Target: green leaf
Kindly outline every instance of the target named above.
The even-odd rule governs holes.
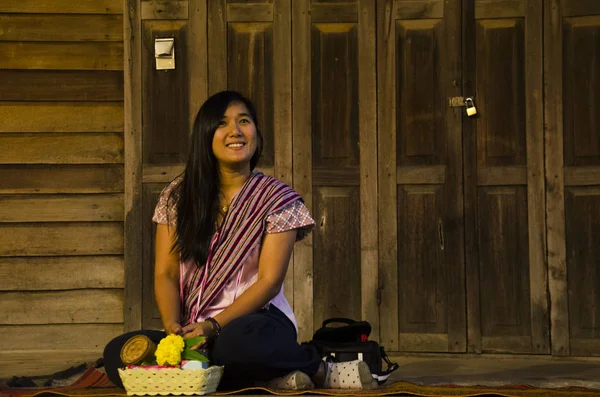
[[[204,341],[205,337],[203,336],[196,336],[198,337],[193,337],[184,339],[185,347],[185,348],[189,349],[194,346]]]
[[[140,364],[142,366],[154,366],[158,365],[156,360],[152,360],[154,361],[145,361]]]
[[[203,355],[197,351],[186,348],[182,353],[182,359],[199,361],[202,362],[209,362],[209,360]]]

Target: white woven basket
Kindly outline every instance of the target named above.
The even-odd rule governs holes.
[[[223,366],[212,366],[207,369],[187,369],[183,370],[178,368],[158,368],[146,369],[142,368],[122,369],[118,369],[122,381],[128,395],[201,395],[213,393],[216,391],[223,372]]]

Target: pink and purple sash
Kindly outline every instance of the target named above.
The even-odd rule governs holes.
[[[182,295],[184,299],[182,303],[182,326],[195,321],[198,317],[220,293],[226,284],[244,262],[256,244],[260,243],[266,228],[266,221],[268,216],[281,210],[298,200],[302,197],[290,187],[276,179],[258,172],[253,172],[234,198],[226,215],[220,227],[211,242],[207,263],[203,266],[197,267],[189,281],[183,288]]]

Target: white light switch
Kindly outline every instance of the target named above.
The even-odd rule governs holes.
[[[174,38],[155,38],[155,49],[156,69],[159,70],[175,69],[175,57]]]

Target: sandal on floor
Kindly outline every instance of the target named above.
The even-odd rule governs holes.
[[[323,386],[323,388],[340,389],[372,389],[378,386],[377,381],[373,378],[367,363],[361,360],[353,360],[355,361],[341,362],[337,363],[329,361],[325,362],[327,372]]]
[[[313,389],[314,385],[312,381],[308,375],[303,372],[299,371],[294,371],[284,376],[272,380],[267,383],[266,387],[271,389],[292,390],[304,390]]]

